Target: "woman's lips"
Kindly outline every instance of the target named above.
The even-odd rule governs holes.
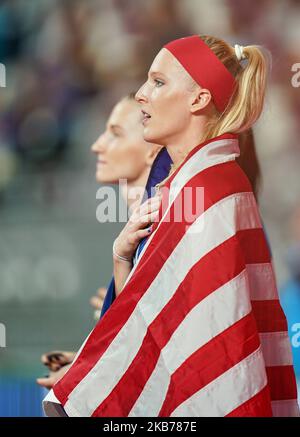
[[[149,121],[151,117],[151,115],[145,111],[143,110],[142,111],[143,118],[142,119],[142,124],[145,126]]]
[[[145,117],[142,121],[142,123],[144,126],[147,125],[150,119],[150,118]]]

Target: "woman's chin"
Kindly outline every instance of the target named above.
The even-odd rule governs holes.
[[[104,173],[105,172],[96,172],[96,173],[95,177],[97,182],[100,183],[110,183],[111,179],[112,179],[111,177],[107,177]]]
[[[96,172],[95,178],[97,183],[104,184],[114,185],[115,184],[119,184],[120,180],[126,180],[126,178],[121,175],[119,177],[115,174],[109,173],[111,174],[105,174],[105,172]]]
[[[155,144],[161,144],[160,142],[160,138],[152,131],[146,127],[144,130],[143,135],[144,140],[147,142]]]

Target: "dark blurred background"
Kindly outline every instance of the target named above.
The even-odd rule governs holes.
[[[84,0],[1,0],[0,5],[0,62],[6,67],[6,87],[0,88],[0,321],[6,328],[6,348],[0,348],[0,415],[39,415],[42,391],[33,381],[45,372],[39,360],[41,353],[53,349],[76,350],[94,325],[89,299],[100,285],[106,285],[111,276],[111,245],[123,224],[99,224],[96,219],[95,160],[90,152],[90,146],[102,130],[111,108],[120,97],[140,86],[155,55],[168,40],[196,33],[205,33],[220,36],[232,44],[248,45],[253,43],[264,45],[273,53],[273,65],[264,114],[255,127],[256,142],[263,178],[259,199],[263,219],[271,245],[279,285],[283,290],[292,278],[286,260],[292,246],[297,246],[300,240],[300,186],[299,175],[300,153],[300,88],[292,86],[292,66],[300,61],[300,2],[295,0]]]

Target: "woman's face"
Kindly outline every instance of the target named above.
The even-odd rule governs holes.
[[[142,118],[140,107],[134,100],[125,99],[119,102],[114,108],[108,120],[105,132],[101,134],[93,145],[91,149],[97,156],[96,181],[103,183],[118,183],[119,179],[127,179],[128,182],[136,180],[146,170],[147,164],[147,158],[151,145],[146,143],[143,138],[143,127],[141,122]]]
[[[141,110],[145,112],[142,122],[144,127],[144,139],[150,142],[165,145],[169,145],[178,141],[189,126],[191,119],[191,114],[190,107],[194,97],[192,90],[192,79],[173,55],[168,50],[164,48],[157,55],[152,64],[148,73],[148,80],[141,87],[136,95],[136,100],[141,104]]]

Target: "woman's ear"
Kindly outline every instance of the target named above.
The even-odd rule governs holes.
[[[163,146],[155,144],[147,144],[146,148],[147,147],[148,148],[146,154],[146,165],[151,167],[157,155],[162,148]]]
[[[192,113],[196,113],[198,111],[202,110],[208,106],[212,99],[212,98],[211,94],[209,90],[204,88],[203,88],[195,90],[195,92],[194,99],[193,99],[191,107],[191,111]]]

